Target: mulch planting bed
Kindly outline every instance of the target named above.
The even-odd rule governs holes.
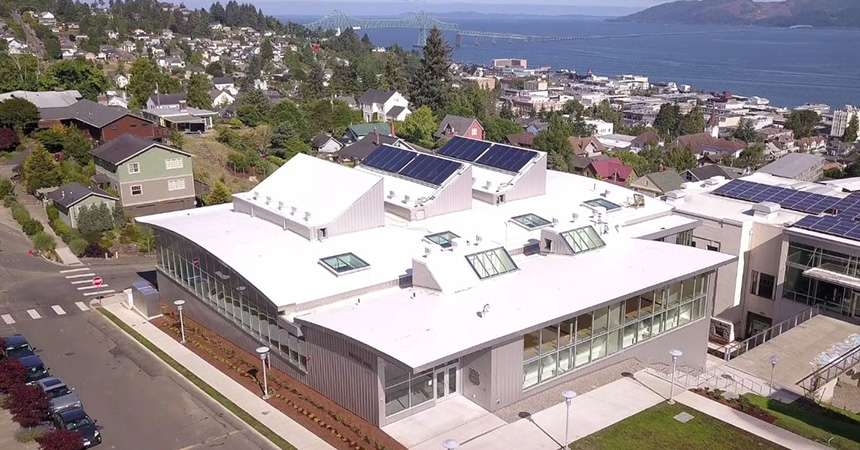
[[[776,417],[773,416],[765,410],[753,404],[743,397],[739,397],[735,399],[730,400],[723,397],[724,391],[717,389],[697,388],[690,390],[693,392],[742,412],[763,421],[772,424],[776,421]]]
[[[407,450],[404,446],[378,428],[300,382],[274,368],[267,369],[270,398],[268,403],[337,449],[350,450]],[[261,359],[242,349],[185,316],[186,347],[256,395],[263,394]],[[181,338],[178,315],[172,308],[162,307],[163,316],[151,322],[179,342]]]

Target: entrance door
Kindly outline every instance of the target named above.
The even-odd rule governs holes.
[[[457,392],[457,365],[451,365],[440,368],[437,368],[434,372],[435,397],[437,401],[449,398],[453,394]]]
[[[748,338],[751,336],[764,331],[771,326],[772,320],[766,317],[750,312],[748,312],[747,321],[747,332],[745,337]]]

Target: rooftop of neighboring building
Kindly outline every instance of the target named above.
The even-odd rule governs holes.
[[[612,158],[604,160],[593,160],[589,165],[601,179],[614,184],[623,184],[634,171],[632,167],[625,165],[619,158]]]
[[[178,93],[174,94],[154,94],[147,99],[156,106],[173,105],[179,105],[181,101],[185,101],[187,98],[187,93]]]
[[[462,135],[465,131],[469,129],[476,120],[475,118],[464,117],[448,114],[444,118],[440,123],[437,132],[433,135],[438,138],[444,137],[446,132],[450,128],[455,133]]]
[[[680,136],[676,141],[679,146],[684,147],[689,146],[695,153],[700,154],[704,152],[709,152],[732,153],[740,151],[746,148],[746,143],[742,141],[732,141],[723,139],[715,138],[709,133],[698,133],[690,135]]]
[[[83,99],[71,105],[63,107],[46,109],[41,111],[41,120],[66,120],[75,119],[98,128],[102,128],[119,119],[127,115],[134,115],[131,111],[123,108],[105,106],[85,99]]]
[[[31,91],[23,91],[19,90],[0,94],[0,102],[12,98],[20,98],[25,99],[31,102],[40,110],[44,109],[65,107],[73,104],[80,100],[83,96],[76,90],[54,91],[37,92]]]
[[[358,104],[371,104],[375,103],[379,104],[383,104],[389,100],[393,96],[398,92],[394,91],[391,91],[375,89],[368,89],[358,100]]]
[[[92,150],[93,155],[98,158],[114,165],[118,165],[156,145],[162,148],[190,157],[191,154],[175,148],[147,139],[141,138],[130,133],[126,133],[113,140],[106,143]]]
[[[687,181],[703,181],[713,177],[720,176],[730,180],[737,178],[743,175],[743,169],[713,164],[706,164],[706,165],[685,171],[683,175]]]
[[[645,174],[639,178],[645,178],[656,187],[659,191],[663,193],[678,189],[680,188],[685,181],[675,170],[669,169],[661,171]]]
[[[825,160],[822,156],[805,153],[789,153],[766,165],[758,171],[785,178],[793,179],[817,167],[823,166]]]
[[[78,183],[69,183],[59,187],[48,195],[53,202],[65,208],[68,208],[88,197],[94,195],[107,199],[117,201],[119,200],[99,188],[86,186]]]
[[[510,134],[505,137],[507,143],[511,145],[531,148],[535,137],[535,133],[529,132],[522,132],[524,133]]]

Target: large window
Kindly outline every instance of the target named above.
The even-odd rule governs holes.
[[[773,300],[775,283],[775,277],[767,274],[754,271],[752,271],[751,278],[751,294]]]
[[[561,233],[561,235],[574,253],[579,253],[603,247],[606,245],[591,225],[581,228]]]
[[[438,245],[443,248],[450,248],[454,239],[459,238],[458,235],[450,231],[444,231],[446,232],[437,233],[425,236],[427,240]]]
[[[860,291],[835,285],[829,282],[808,277],[802,274],[806,270],[812,268],[819,268],[823,270],[853,277],[860,278],[860,257],[840,253],[791,241],[788,251],[782,297],[809,305],[820,305],[830,311],[845,315],[858,314],[851,308],[855,297]],[[761,284],[761,274],[759,274],[759,282],[754,284],[752,290]],[[764,281],[767,289],[768,279]]]
[[[469,255],[466,258],[479,278],[483,279],[507,273],[518,269],[508,253],[502,246],[495,249]]]
[[[532,230],[542,228],[548,226],[552,224],[551,222],[533,213],[516,216],[511,218],[515,223],[529,230]]]
[[[169,170],[179,169],[183,168],[183,160],[180,156],[179,158],[170,158],[165,160],[166,165],[166,169]]]
[[[382,377],[385,400],[385,415],[390,416],[428,402],[434,399],[434,382],[433,377],[434,369],[430,369],[414,374],[406,369],[389,362],[385,360]],[[455,360],[436,367],[435,371],[445,368],[452,369],[457,361]],[[456,377],[448,380],[456,384]],[[457,390],[455,385],[451,391]]]
[[[526,334],[523,339],[523,388],[526,389],[612,355],[623,349],[629,348],[667,331],[704,317],[706,313],[708,275],[700,275],[695,277],[600,308]]]
[[[357,271],[363,269],[368,268],[369,264],[352,253],[348,253],[320,259],[320,263],[322,264],[336,275],[340,275]]]

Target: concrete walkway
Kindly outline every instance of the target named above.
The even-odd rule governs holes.
[[[0,449],[7,450],[35,450],[39,448],[38,444],[34,442],[24,444],[19,442],[15,438],[15,434],[20,428],[17,423],[13,422],[11,414],[4,409],[0,409]]]
[[[50,222],[44,205],[36,199],[25,192],[21,186],[17,184],[15,186],[16,195],[20,204],[26,208],[32,218],[42,223],[45,233],[54,238],[57,246],[56,252],[62,264],[71,266],[82,265],[82,263],[56,233],[50,225]]]
[[[121,304],[103,306],[113,314],[202,380],[281,437],[300,450],[329,450],[334,448],[314,434],[294,421],[259,397],[245,388],[176,341],[171,337]]]

